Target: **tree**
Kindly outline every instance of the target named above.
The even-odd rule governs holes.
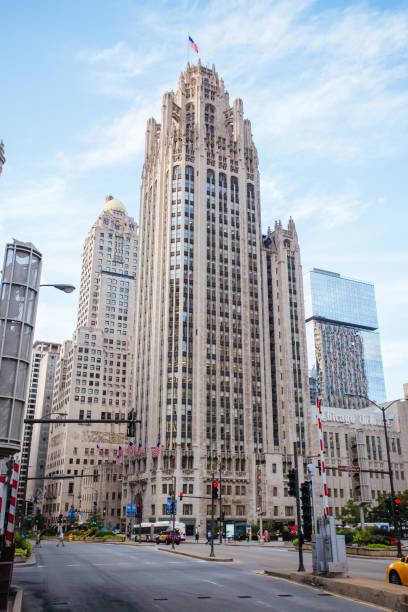
[[[344,507],[342,508],[340,516],[343,524],[350,524],[354,525],[360,522],[360,507],[357,505],[350,499]]]
[[[386,503],[386,499],[391,499],[391,492],[386,494],[381,494],[378,498],[378,505],[372,508],[368,516],[369,522],[387,522],[392,524],[392,516]],[[408,522],[408,489],[402,493],[396,495],[401,501],[399,515],[399,519],[401,524]]]
[[[88,518],[88,523],[89,527],[97,527],[99,528],[103,523],[103,521],[100,513],[98,510],[94,510],[89,513]]]

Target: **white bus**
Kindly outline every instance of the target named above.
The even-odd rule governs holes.
[[[133,527],[132,533],[137,540],[139,537],[139,533],[141,536],[141,541],[149,541],[153,542],[156,541],[157,536],[169,529],[172,529],[173,524],[172,521],[159,521],[154,523],[152,522],[143,522],[140,524],[134,524]],[[184,541],[186,538],[186,534],[185,523],[175,521],[175,529],[179,530],[181,536],[181,540]]]

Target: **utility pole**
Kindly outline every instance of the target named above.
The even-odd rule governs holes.
[[[297,531],[298,539],[299,563],[298,572],[304,572],[305,568],[303,562],[303,551],[302,547],[303,543],[303,535],[301,521],[301,511],[300,504],[299,485],[298,462],[297,443],[295,440],[294,445],[294,454],[295,472],[296,494],[297,516],[297,523],[298,527]]]

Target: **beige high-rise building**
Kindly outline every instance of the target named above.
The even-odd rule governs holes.
[[[268,516],[278,507],[277,516],[293,517],[291,499],[285,510],[282,471],[286,471],[285,459],[265,462],[274,453],[290,452],[288,429],[296,425],[275,416],[270,401],[272,395],[267,292],[263,288],[263,269],[266,274],[260,213],[258,160],[249,122],[244,116],[241,99],[232,103],[214,67],[210,70],[198,64],[181,74],[178,91],[166,93],[163,99],[161,124],[149,119],[146,136],[146,154],[141,195],[140,256],[138,267],[135,336],[135,406],[141,422],[140,439],[146,450],[144,457],[126,460],[124,491],[127,503],[143,502],[143,520],[164,519],[166,500],[176,477],[176,490],[186,494],[177,514],[191,534],[197,526],[204,534],[210,516],[212,473],[222,477],[222,506],[226,523],[233,523],[237,533],[245,532],[245,524],[258,518],[260,499]],[[303,415],[301,405],[286,388],[279,395],[277,407],[286,409],[303,431]],[[298,248],[291,225],[286,236],[277,231],[277,242],[287,264],[285,239]],[[278,384],[284,386],[292,382],[292,361],[278,369],[286,378]],[[285,334],[290,328],[289,301],[281,324]],[[283,292],[289,290],[286,268],[277,275],[284,280]],[[281,344],[288,356],[292,348],[291,338]],[[280,437],[274,445],[274,424],[281,428]],[[259,489],[259,479],[263,478],[267,491]],[[307,388],[307,379],[302,371],[299,378]],[[153,452],[159,442],[161,451],[157,458]]]
[[[257,506],[265,517],[284,522],[295,521],[296,512],[295,499],[287,494],[287,472],[294,467],[294,445],[296,441],[299,458],[300,481],[305,476],[305,456],[309,446],[309,424],[306,419],[309,412],[309,391],[304,314],[302,271],[299,244],[294,222],[290,219],[286,230],[280,222],[275,223],[274,231],[268,230],[263,240],[263,257],[262,284],[264,293],[265,327],[260,332],[269,340],[266,347],[267,391],[265,414],[265,433],[266,445],[265,452],[257,458]]]
[[[126,214],[125,206],[109,195],[103,210],[92,227],[83,247],[77,327],[72,341],[66,341],[62,346],[56,367],[53,406],[53,411],[64,414],[69,418],[84,420],[84,424],[53,424],[50,429],[46,475],[62,474],[73,475],[72,479],[49,481],[44,508],[45,514],[55,523],[60,514],[66,516],[69,511],[77,510],[81,519],[86,520],[88,513],[96,508],[103,516],[105,524],[113,527],[119,525],[121,510],[121,489],[120,472],[115,461],[120,446],[126,450],[126,424],[119,425],[131,408],[131,352],[133,345],[133,316],[135,305],[135,282],[138,241],[138,228],[134,220]],[[86,419],[106,419],[106,424],[87,424]],[[89,487],[96,474],[98,487]]]

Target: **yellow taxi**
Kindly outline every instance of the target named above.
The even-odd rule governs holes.
[[[396,561],[390,564],[387,569],[387,583],[398,584],[408,586],[408,557],[403,557]]]

